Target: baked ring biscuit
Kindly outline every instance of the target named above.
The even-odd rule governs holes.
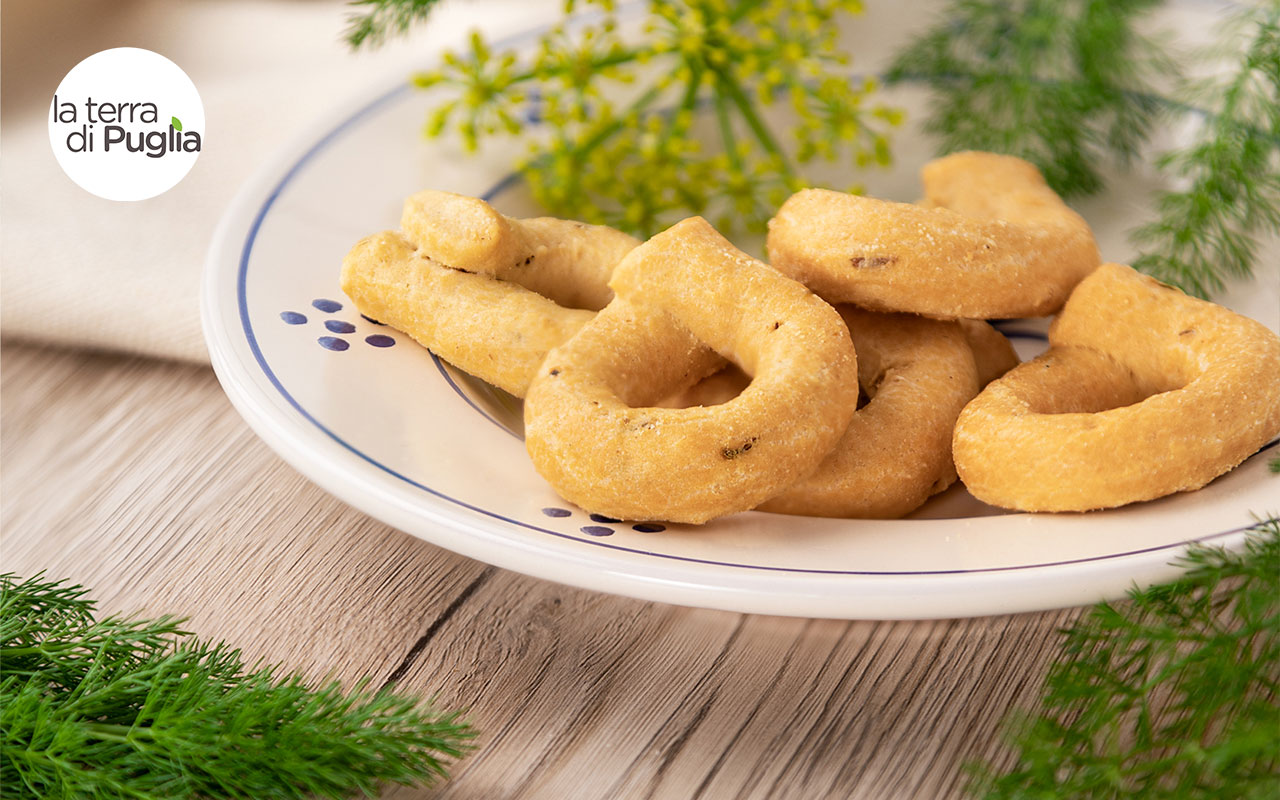
[[[801,515],[864,518],[898,518],[920,506],[929,497],[948,488],[957,478],[951,455],[952,430],[960,410],[983,387],[1020,363],[1008,338],[982,320],[957,320],[972,355],[976,384],[970,388],[966,377],[972,372],[956,342],[954,324],[915,316],[861,311],[850,305],[836,307],[848,325],[857,354],[863,396],[872,395],[870,402],[858,410],[840,442],[813,475],[760,506],[760,510]],[[661,404],[672,407],[719,405],[737,396],[750,382],[750,378],[732,364]]]
[[[547,352],[568,339],[595,315],[592,311],[564,307],[517,284],[485,275],[451,269],[424,255],[398,233],[389,231],[367,237],[356,244],[343,260],[340,285],[362,314],[398,329],[455,366],[518,397],[523,396]]]
[[[979,320],[961,319],[956,321],[971,349],[976,368],[979,389],[1001,376],[1020,363],[1020,359],[1007,337],[989,324]],[[660,405],[676,408],[698,405],[716,405],[726,402],[739,394],[750,383],[750,378],[735,365],[730,365],[683,391],[664,400]],[[841,306],[836,307],[847,320],[846,310],[854,307]],[[862,352],[855,334],[854,341],[856,351]],[[863,367],[860,360],[859,365],[860,375]]]
[[[977,371],[968,340],[958,324],[903,314],[882,314],[844,305],[838,308],[849,329],[858,357],[859,383],[870,401],[855,413],[844,435],[816,472],[758,507],[764,511],[812,516],[863,518],[898,518],[908,513],[956,481],[951,453],[952,432],[961,409],[979,392]]]
[[[406,238],[438,262],[453,268],[490,275],[519,284],[568,308],[601,310],[614,296],[607,284],[614,268],[628,252],[640,244],[640,240],[610,227],[548,217],[519,219],[504,216],[482,199],[429,189],[409,197],[404,206],[401,227]]]
[[[1020,363],[1020,359],[1009,340],[999,331],[984,321],[969,319],[959,319],[958,323],[971,348],[977,369],[978,383],[979,388],[984,387],[1007,372]]]
[[[905,311],[941,318],[994,319],[1050,315],[1061,306],[1074,286],[1100,263],[1099,252],[1088,225],[1049,188],[1034,165],[1010,156],[966,151],[931,162],[921,171],[926,197],[921,205],[891,202],[820,189],[805,189],[788,199],[770,222],[767,244],[770,263],[832,303],[852,303],[879,311]]]
[[[482,200],[444,192],[423,191],[406,200],[401,223],[404,233],[385,232],[359,242],[344,260],[340,285],[362,313],[404,332],[458,368],[521,398],[547,351],[569,338],[613,297],[607,282],[615,264],[640,241],[612,228],[550,218],[521,220],[505,217]]]
[[[1280,337],[1262,325],[1214,304],[1192,298],[1124,266],[1105,263],[1078,286],[1049,331],[1050,350],[989,385],[961,414],[954,433],[954,457],[961,478],[974,496],[993,505],[1027,511],[1080,511],[1113,507],[1198,488],[1238,465],[1280,432]]]
[[[616,269],[611,284],[618,298],[566,343],[551,352],[531,385],[525,404],[526,445],[535,467],[560,495],[587,510],[625,519],[652,519],[696,523],[753,507],[815,469],[845,431],[857,403],[857,364],[849,333],[837,312],[805,288],[735,248],[697,216],[677,224],[631,252]],[[711,349],[740,365],[754,380],[740,395],[721,405],[675,409],[651,406],[721,366]]]

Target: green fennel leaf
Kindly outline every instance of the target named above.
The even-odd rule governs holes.
[[[246,667],[235,649],[191,639],[175,619],[92,618],[94,607],[81,587],[35,578],[0,575],[0,782],[7,798],[255,798],[346,797],[357,791],[370,796],[386,783],[422,783],[446,775],[446,759],[462,757],[474,732],[454,713],[438,713],[412,697],[370,689],[365,681],[345,690],[336,683],[312,687],[295,675],[281,675],[272,667]]]
[[[1225,26],[1219,38],[1232,47],[1234,67],[1223,78],[1202,83],[1191,99],[1210,111],[1194,144],[1164,156],[1159,165],[1187,188],[1159,194],[1156,219],[1133,232],[1133,239],[1145,248],[1133,266],[1202,299],[1223,288],[1226,277],[1249,277],[1257,260],[1258,238],[1280,233],[1280,2],[1248,8]]]
[[[1276,777],[1280,764],[1280,564],[1280,522],[1273,519],[1257,526],[1241,554],[1194,544],[1182,560],[1188,570],[1174,582],[1132,592],[1127,603],[1098,605],[1063,633],[1062,655],[1048,672],[1039,709],[1011,719],[1008,728],[1017,758],[1010,769],[972,766],[971,794],[991,800],[1024,798],[1139,798],[1192,800],[1226,798],[1253,800],[1276,797]]]
[[[1280,232],[1280,2],[1249,3],[1220,33],[1211,71],[1221,73],[1224,54],[1228,65],[1224,78],[1207,82],[1185,102],[1160,96],[1155,89],[1156,78],[1177,78],[1174,64],[1187,58],[1164,52],[1138,33],[1137,22],[1158,0],[1100,3],[1089,0],[952,0],[936,25],[897,54],[890,80],[922,79],[934,90],[926,129],[940,135],[944,150],[981,149],[1018,155],[1035,163],[1055,189],[1066,196],[1091,194],[1101,189],[1104,168],[1130,160],[1147,141],[1158,111],[1179,115],[1204,111],[1200,134],[1190,147],[1165,155],[1157,164],[1178,188],[1158,195],[1156,217],[1131,235],[1144,250],[1133,266],[1202,299],[1223,288],[1226,278],[1252,274],[1260,238]],[[1205,72],[1200,64],[1189,71]]]
[[[1160,0],[953,0],[946,5],[937,23],[898,52],[888,74],[888,81],[923,80],[933,92],[925,128],[941,137],[944,152],[973,149],[1015,155],[1035,163],[1056,192],[1068,197],[1095,193],[1103,187],[1101,164],[1130,160],[1147,138],[1159,107],[1151,86],[1154,77],[1172,68],[1153,43],[1137,33],[1133,24]]]
[[[344,34],[345,41],[353,48],[358,48],[366,44],[376,45],[392,36],[406,33],[411,26],[425,20],[439,0],[352,0],[348,5],[367,8],[363,13],[353,13],[348,16],[348,27]]]

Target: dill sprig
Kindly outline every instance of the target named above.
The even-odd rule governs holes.
[[[345,41],[352,47],[357,49],[367,44],[377,46],[390,36],[404,34],[415,24],[424,21],[440,0],[350,0],[350,5],[362,7],[362,13],[353,13],[348,16],[348,27],[344,34]]]
[[[900,111],[868,102],[877,82],[849,77],[849,59],[836,45],[841,19],[862,11],[862,0],[649,0],[647,14],[637,34],[622,36],[611,0],[566,1],[564,20],[540,37],[532,52],[493,52],[480,35],[473,35],[465,53],[446,52],[441,67],[414,77],[417,87],[446,87],[447,95],[428,115],[427,136],[456,131],[470,150],[489,138],[530,133],[528,150],[517,165],[538,201],[552,214],[612,225],[646,236],[685,215],[706,214],[725,230],[760,230],[786,195],[807,184],[798,166],[816,160],[849,160],[863,167],[890,162],[889,131],[903,120]],[[789,104],[795,121],[784,136],[767,121],[765,109],[781,100]],[[579,6],[596,6],[597,20],[575,13]]]
[[[1280,755],[1280,537],[1280,521],[1259,523],[1241,554],[1194,544],[1182,560],[1187,572],[1171,583],[1133,591],[1125,604],[1099,604],[1064,633],[1063,656],[1048,672],[1039,711],[1013,721],[1010,730],[1017,755],[1016,764],[1002,773],[975,766],[972,793],[989,799],[1086,797],[1091,798],[1275,798]]]
[[[1218,79],[1203,82],[1190,96],[1192,102],[1208,111],[1198,138],[1190,147],[1164,155],[1158,165],[1186,188],[1162,193],[1157,200],[1158,218],[1134,231],[1134,240],[1147,248],[1133,266],[1204,299],[1224,287],[1224,278],[1251,276],[1260,237],[1280,232],[1280,3],[1272,2],[1247,9],[1227,24],[1218,38],[1233,51],[1235,70]]]
[[[939,22],[904,47],[895,58],[887,77],[888,81],[920,80],[932,89],[931,108],[924,129],[940,136],[943,151],[984,150],[1019,156],[1037,165],[1050,185],[1063,196],[1089,195],[1103,188],[1102,165],[1132,158],[1148,135],[1160,105],[1151,90],[1152,78],[1170,68],[1152,42],[1136,33],[1132,23],[1160,0],[951,0],[942,11]]]
[[[10,574],[0,576],[0,781],[6,798],[259,798],[346,797],[357,791],[372,797],[381,785],[423,783],[445,775],[446,759],[463,755],[474,732],[454,713],[438,713],[409,696],[370,690],[364,681],[345,692],[335,681],[312,689],[298,675],[281,675],[273,667],[246,668],[237,650],[193,640],[171,616],[148,620],[113,616],[98,620],[83,588],[41,578],[21,579]]]
[[[1176,85],[1175,61],[1136,30],[1136,24],[1159,0],[951,0],[938,24],[898,53],[889,80],[922,79],[934,90],[926,128],[941,137],[943,150],[984,149],[1021,156],[1037,164],[1055,189],[1067,196],[1092,194],[1103,188],[1102,169],[1129,161],[1147,141],[1158,112],[1181,114],[1203,112],[1203,126],[1193,145],[1161,157],[1156,164],[1178,188],[1156,197],[1157,217],[1133,232],[1133,239],[1145,249],[1133,266],[1189,293],[1206,299],[1231,277],[1251,275],[1260,237],[1280,232],[1280,4],[1273,0],[1248,6],[1220,34],[1216,63],[1231,59],[1223,77],[1203,83],[1183,100],[1162,96],[1154,88],[1158,78]]]

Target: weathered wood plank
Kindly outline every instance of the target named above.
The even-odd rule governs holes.
[[[649,603],[573,589],[479,564],[390,529],[331,498],[286,466],[248,431],[205,368],[9,344],[4,349],[0,446],[4,569],[26,574],[42,569],[92,586],[104,609],[189,614],[195,632],[236,642],[251,660],[262,658],[317,676],[367,677],[468,709],[480,732],[477,751],[457,767],[452,781],[430,790],[391,790],[394,798],[656,798],[961,797],[965,760],[1002,756],[996,729],[1008,708],[1031,700],[1055,645],[1053,631],[1079,613],[1073,610],[987,619],[906,623],[847,622],[751,616]]]

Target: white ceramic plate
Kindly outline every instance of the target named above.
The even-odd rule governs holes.
[[[214,367],[232,401],[259,435],[292,465],[334,495],[397,528],[470,557],[550,580],[657,601],[759,613],[844,618],[954,617],[1044,609],[1093,602],[1175,574],[1169,563],[1191,539],[1239,548],[1254,519],[1276,511],[1279,480],[1270,477],[1262,454],[1202,490],[1108,512],[1055,515],[1004,514],[982,505],[956,486],[905,521],[818,520],[749,511],[702,526],[647,526],[590,517],[557,497],[534,472],[523,450],[518,402],[448,366],[401,334],[362,318],[338,289],[339,264],[348,247],[368,233],[396,226],[403,197],[426,186],[487,197],[510,214],[537,213],[505,170],[510,152],[467,157],[454,142],[425,142],[419,134],[426,101],[396,77],[387,87],[341,109],[286,150],[241,191],[220,225],[209,255],[203,297],[204,326]],[[1150,179],[1139,174],[1111,193],[1082,205],[1109,259],[1127,259],[1124,234],[1147,203]],[[915,171],[933,149],[931,143],[908,129],[895,143],[900,168],[867,181],[873,194],[909,201],[918,195]],[[1272,269],[1269,280],[1234,289],[1222,300],[1275,329],[1280,327],[1280,287]],[[1043,322],[1006,325],[1025,358],[1043,347]],[[922,91],[902,88],[887,96],[910,110],[921,108]]]

